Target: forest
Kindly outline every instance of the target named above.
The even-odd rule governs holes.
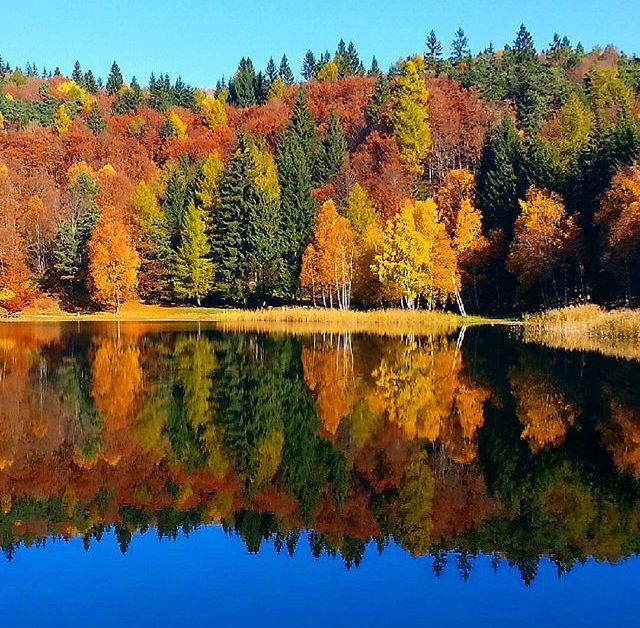
[[[29,63],[17,68],[0,58],[0,306],[3,311],[58,307],[72,311],[119,308],[126,300],[139,299],[144,303],[255,306],[299,303],[339,309],[391,307],[455,310],[460,314],[533,310],[589,301],[609,306],[637,304],[640,291],[640,59],[609,46],[588,51],[558,34],[544,49],[538,49],[524,24],[509,44],[475,53],[461,28],[448,46],[431,30],[420,53],[401,59],[385,72],[374,57],[366,67],[354,44],[340,41],[334,53],[307,51],[297,78],[286,55],[260,70],[243,57],[231,79],[220,78],[214,88],[198,89],[164,73],[152,74],[145,87],[134,77],[127,83],[116,61],[104,81],[77,61],[70,76]]]

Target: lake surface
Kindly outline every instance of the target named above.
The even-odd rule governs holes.
[[[0,564],[0,586],[4,625],[109,626],[135,625],[386,626],[446,625],[451,626],[637,626],[640,622],[640,386],[640,363],[522,343],[513,329],[474,328],[448,335],[388,337],[366,335],[227,333],[202,325],[88,324],[10,324],[0,325],[0,545],[6,558]]]

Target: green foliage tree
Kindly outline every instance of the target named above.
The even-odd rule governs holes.
[[[195,203],[191,202],[183,218],[181,232],[181,241],[177,253],[173,272],[174,276],[174,289],[177,297],[183,299],[195,299],[199,307],[202,300],[208,295],[212,287],[214,275],[214,266],[210,258],[211,248],[206,233],[206,225],[204,211],[196,207]]]

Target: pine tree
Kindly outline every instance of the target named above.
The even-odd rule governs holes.
[[[368,72],[368,76],[373,76],[378,77],[381,73],[380,67],[376,57],[374,56],[373,56],[370,68]]]
[[[286,281],[288,290],[292,294],[297,294],[299,290],[299,278],[303,253],[313,229],[316,207],[311,194],[313,189],[312,180],[312,170],[316,168],[318,151],[314,149],[310,151],[309,143],[316,143],[314,123],[307,108],[304,94],[301,90],[298,96],[291,123],[279,140],[276,156],[281,193],[282,237],[285,248],[283,252],[286,269],[289,275]]]
[[[266,70],[266,74],[271,84],[275,81],[278,76],[278,71],[275,63],[273,57],[270,57]]]
[[[114,61],[111,68],[107,81],[106,86],[106,90],[109,95],[115,95],[123,85],[124,83],[123,77],[120,69],[117,63]]]
[[[530,33],[527,29],[524,24],[521,24],[513,45],[512,50],[515,57],[518,62],[528,62],[535,61],[536,57],[536,51],[534,45],[533,39]]]
[[[478,205],[484,215],[485,227],[489,230],[497,228],[504,230],[508,234],[512,233],[513,227],[518,211],[518,199],[523,197],[525,191],[519,179],[519,169],[520,143],[517,136],[516,130],[510,117],[506,116],[500,125],[488,139],[483,149],[477,172],[476,180]]]
[[[249,208],[255,201],[255,187],[251,185],[250,173],[252,164],[245,137],[241,134],[238,139],[238,148],[226,167],[220,186],[220,204],[214,215],[213,234],[213,256],[216,270],[215,279],[215,288],[223,297],[236,301],[241,300],[246,296],[245,287],[247,245],[246,222]]]
[[[391,96],[390,82],[384,74],[379,74],[376,83],[374,91],[369,101],[365,107],[365,117],[369,125],[372,126],[380,121],[380,113],[382,108],[389,100]]]
[[[327,121],[327,127],[322,142],[322,155],[319,166],[319,170],[320,174],[319,178],[320,182],[325,182],[332,176],[341,170],[345,162],[348,152],[348,146],[340,125],[340,119],[334,107],[331,111]]]
[[[426,41],[426,46],[425,61],[432,67],[436,67],[440,63],[442,56],[442,46],[436,35],[434,30],[431,30]]]
[[[198,305],[201,306],[201,300],[208,295],[211,289],[214,275],[214,267],[210,257],[211,248],[206,233],[205,213],[191,201],[182,221],[180,236],[180,245],[177,252],[174,268],[174,290],[178,298],[195,299]]]
[[[348,71],[349,74],[358,74],[360,71],[361,65],[359,57],[354,44],[350,41],[347,47],[346,52],[346,59]]]
[[[82,71],[81,66],[78,60],[76,60],[72,74],[72,78],[78,85],[83,86],[84,84],[84,76]]]
[[[269,83],[264,73],[261,70],[256,76],[254,91],[257,104],[264,104],[268,100],[269,94]]]
[[[455,64],[470,56],[470,52],[468,44],[468,39],[465,34],[463,29],[459,28],[452,43],[452,52],[451,59]]]
[[[98,86],[92,71],[88,70],[84,76],[83,83],[85,88],[88,92],[92,94],[96,94],[98,90]]]
[[[87,125],[94,135],[98,135],[106,130],[106,123],[103,115],[96,102],[92,103],[92,104],[87,117]]]
[[[251,106],[256,104],[256,76],[254,67],[250,58],[242,58],[238,68],[229,86],[230,96],[231,102],[242,108]]]
[[[293,114],[287,132],[291,138],[298,142],[304,154],[307,167],[312,177],[312,181],[315,185],[320,179],[318,169],[318,164],[321,157],[322,150],[320,142],[316,132],[316,125],[310,110],[307,105],[306,95],[304,91],[300,90],[296,97]]]
[[[286,54],[282,57],[279,68],[279,76],[282,78],[286,85],[292,85],[295,81],[294,76],[289,64]]]
[[[310,81],[314,78],[317,70],[317,62],[314,53],[310,50],[308,50],[304,57],[302,69],[302,75],[306,81]]]

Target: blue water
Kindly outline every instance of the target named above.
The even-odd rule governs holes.
[[[335,627],[340,626],[536,626],[640,626],[640,608],[637,593],[640,576],[640,560],[633,558],[612,566],[591,560],[558,579],[554,566],[543,560],[533,585],[525,588],[518,572],[503,563],[495,574],[487,557],[476,558],[469,580],[465,582],[452,563],[438,579],[432,573],[430,559],[413,559],[393,544],[380,555],[372,544],[360,566],[347,571],[341,558],[313,558],[304,539],[300,543],[293,558],[265,543],[257,555],[249,554],[241,540],[216,527],[207,527],[175,540],[159,540],[152,532],[135,535],[124,557],[113,537],[109,535],[85,553],[81,540],[49,542],[45,548],[18,549],[13,560],[0,565],[0,585],[4,626],[44,625],[65,627],[210,625]]]

